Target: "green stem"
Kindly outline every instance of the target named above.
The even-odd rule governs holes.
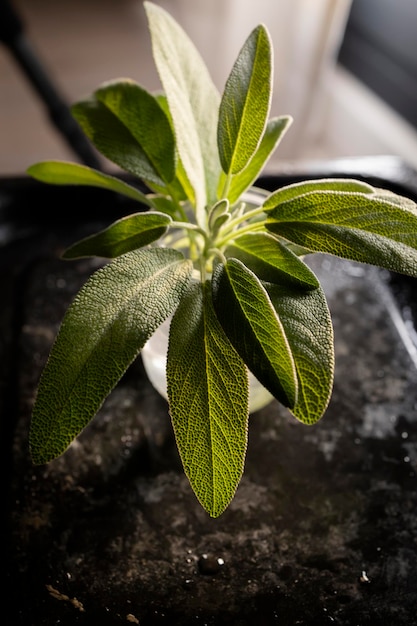
[[[170,225],[171,228],[175,228],[187,230],[197,232],[203,236],[204,237],[206,237],[206,234],[202,228],[201,228],[197,225],[190,222],[185,221],[175,222],[177,221],[172,221]]]
[[[243,228],[241,228],[237,231],[232,232],[228,234],[221,239],[217,240],[217,244],[218,248],[224,248],[230,241],[239,237],[244,234],[249,233],[256,232],[264,230],[264,222],[260,222],[257,224],[250,224]]]
[[[224,198],[227,198],[231,183],[232,179],[232,174],[228,173],[226,176],[225,182],[223,187],[222,196],[220,197]]]
[[[219,257],[222,263],[225,264],[227,260],[223,253],[220,249],[216,247],[217,248],[211,248],[209,251],[211,255]]]
[[[244,222],[258,216],[265,212],[262,206],[250,210],[235,218],[229,221],[226,226],[225,231],[227,233],[234,228]]]

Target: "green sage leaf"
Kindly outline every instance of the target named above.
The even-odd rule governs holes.
[[[217,147],[216,133],[220,96],[199,53],[186,33],[172,17],[165,10],[151,2],[144,2],[150,30],[154,60],[167,98],[175,130],[179,155],[185,171],[195,195],[194,201],[197,208],[197,215],[200,225],[204,225],[204,208],[207,202],[211,203],[215,200],[214,196],[220,171],[220,165]]]
[[[233,176],[226,196],[233,205],[249,187],[251,187],[262,171],[268,160],[274,152],[292,122],[292,118],[288,116],[279,116],[268,121],[265,131],[258,148],[253,156],[245,168]],[[225,186],[226,180],[226,174],[222,172],[218,188],[218,194],[220,197]]]
[[[307,265],[285,245],[269,234],[255,232],[236,237],[232,245],[228,246],[226,253],[226,257],[236,257],[257,275],[259,279],[275,283],[290,282],[312,289],[319,285],[317,278]]]
[[[304,181],[285,186],[277,190],[267,197],[263,205],[264,210],[267,211],[283,203],[311,192],[318,191],[338,191],[347,192],[374,193],[375,189],[367,183],[353,179],[341,179],[320,179]]]
[[[218,318],[231,342],[251,371],[263,386],[285,406],[294,407],[297,399],[297,378],[294,361],[285,331],[265,289],[255,274],[237,259],[228,259],[226,263],[217,265],[213,274],[213,303]]]
[[[124,217],[97,233],[83,239],[69,247],[63,254],[63,259],[73,259],[82,257],[95,256],[107,258],[115,258],[121,255],[149,244],[160,238],[166,231],[172,220],[167,214],[155,212],[143,212]]]
[[[167,362],[167,382],[170,410],[177,443],[185,472],[198,499],[207,512],[213,517],[220,516],[233,497],[243,472],[247,441],[248,401],[248,377],[245,365],[232,346],[219,323],[213,310],[209,285],[203,286],[199,283],[191,286],[183,298],[174,316],[171,324]]]
[[[190,183],[180,157],[177,154],[177,167],[175,179],[171,183],[169,187],[169,192],[171,196],[175,198],[177,202],[184,200],[195,200],[195,196],[193,188]],[[161,107],[165,112],[171,124],[172,129],[175,133],[174,125],[166,96],[162,93],[157,93],[155,97]],[[161,193],[167,193],[163,190],[160,190]]]
[[[267,229],[311,251],[324,252],[356,261],[373,264],[390,270],[414,276],[417,275],[417,211],[415,203],[411,209],[409,200],[401,204],[399,197],[393,202],[378,195],[349,192],[318,191],[308,193],[283,203],[270,211],[266,224]]]
[[[87,166],[75,163],[62,161],[44,161],[33,165],[27,169],[27,173],[34,178],[42,182],[57,185],[72,185],[89,186],[107,189],[126,196],[132,199],[150,206],[152,206],[151,199],[134,187],[113,176],[101,172]]]
[[[243,170],[250,161],[257,150],[265,129],[270,107],[272,88],[272,46],[268,31],[261,25],[252,31],[242,48],[233,67],[226,84],[219,110],[218,137],[219,153],[223,171],[227,174],[235,174]]]
[[[175,138],[168,118],[155,97],[133,81],[126,79],[107,83],[95,92],[94,96],[110,110],[126,127],[139,144],[157,173],[165,183],[169,183],[174,179],[176,168],[176,151]]]
[[[124,170],[144,181],[150,185],[155,184],[164,187],[165,183],[137,140],[130,131],[103,103],[93,96],[86,100],[78,102],[71,108],[72,113],[84,132],[101,154]]]
[[[30,431],[30,447],[32,459],[35,464],[45,463],[62,454],[73,440],[95,415],[105,399],[157,327],[169,316],[176,307],[190,279],[193,265],[178,252],[170,249],[153,248],[130,252],[95,272],[80,291],[67,312],[42,374],[32,415]]]
[[[328,405],[332,391],[334,375],[334,347],[332,322],[325,295],[321,287],[310,291],[301,290],[288,284],[282,285],[264,283],[265,287],[284,329],[294,362],[297,373],[298,385],[298,394],[295,406],[289,409],[297,419],[308,425],[315,423],[322,417]]]

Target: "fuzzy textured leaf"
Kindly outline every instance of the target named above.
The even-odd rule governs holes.
[[[27,169],[27,173],[34,178],[42,182],[57,185],[74,185],[98,187],[119,193],[144,204],[151,205],[151,200],[144,194],[132,186],[110,175],[101,172],[87,166],[75,163],[62,161],[44,161],[33,165]]]
[[[80,291],[66,313],[39,384],[37,398],[33,409],[30,433],[30,449],[33,462],[37,464],[45,463],[60,455],[95,415],[105,399],[157,327],[169,316],[179,303],[181,296],[189,281],[193,265],[175,250],[155,248],[130,252],[94,273]]]
[[[315,275],[303,261],[273,236],[268,233],[253,232],[245,234],[235,239],[232,245],[227,248],[226,253],[227,257],[236,257],[255,273],[260,280],[277,283],[293,283],[311,289],[316,288],[319,284]]]
[[[257,150],[266,126],[270,107],[272,88],[272,46],[268,31],[261,25],[254,29],[247,39],[239,54],[226,83],[220,106],[218,130],[218,141],[220,158],[223,171],[227,174],[236,174],[245,168]]]
[[[113,113],[126,127],[139,144],[157,173],[165,183],[169,183],[174,179],[176,168],[176,151],[175,138],[168,118],[155,97],[133,81],[126,79],[107,83],[95,92],[95,97]]]
[[[200,225],[204,223],[203,209],[207,201],[213,202],[218,178],[220,173],[220,165],[217,148],[216,133],[220,96],[199,53],[186,33],[164,9],[150,2],[144,2],[150,30],[154,60],[166,95],[174,126],[179,154],[183,166],[195,195],[194,200]]]
[[[163,213],[153,212],[142,212],[124,217],[118,220],[105,229],[81,240],[69,247],[63,254],[63,259],[73,259],[82,257],[95,256],[107,258],[113,258],[142,247],[157,240],[166,232],[171,220],[169,216]]]
[[[311,192],[318,191],[332,191],[368,193],[374,193],[375,189],[367,183],[353,179],[341,179],[320,179],[304,181],[288,185],[280,188],[268,196],[263,205],[265,211],[272,209],[283,203]]]
[[[149,159],[137,140],[123,123],[102,103],[93,96],[86,100],[78,102],[71,108],[72,113],[84,132],[98,150],[108,159],[126,171],[151,185],[155,184],[163,187],[165,183]]]
[[[228,259],[226,263],[218,265],[213,274],[213,303],[218,318],[231,342],[251,371],[264,387],[285,406],[294,407],[297,399],[297,376],[291,350],[284,329],[265,289],[255,274],[237,259]]]
[[[417,275],[417,212],[416,205],[411,206],[409,200],[402,203],[398,200],[394,202],[376,195],[351,192],[318,191],[307,193],[280,204],[269,212],[266,228],[272,232],[312,251],[328,253],[355,261],[373,264],[394,271],[414,276]]]
[[[170,410],[177,443],[185,472],[196,495],[203,507],[213,518],[222,513],[233,497],[243,472],[247,441],[248,401],[248,376],[246,367],[230,343],[218,321],[213,310],[209,285],[193,284],[185,295],[173,318],[171,325],[167,363],[167,381]]]
[[[232,205],[238,201],[240,197],[255,181],[261,173],[264,167],[278,146],[292,122],[291,116],[280,116],[269,120],[258,148],[253,156],[245,168],[233,176],[227,192],[227,197]],[[225,186],[226,178],[226,174],[222,172],[218,189],[219,196]]]
[[[297,419],[306,424],[310,425],[316,422],[321,418],[327,407],[331,396],[334,376],[334,351],[332,322],[325,295],[321,287],[310,291],[301,290],[288,284],[282,285],[264,283],[265,287],[284,329],[296,368],[298,381],[298,394],[296,404],[290,410]]]

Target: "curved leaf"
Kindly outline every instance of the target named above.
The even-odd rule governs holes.
[[[193,285],[184,296],[174,316],[171,324],[167,362],[167,384],[171,415],[177,443],[185,472],[196,495],[202,505],[213,518],[222,513],[232,499],[243,472],[247,441],[248,403],[248,374],[244,364],[230,343],[218,321],[212,307],[209,285],[203,287],[200,283]]]
[[[151,335],[176,307],[189,281],[193,265],[175,250],[155,248],[130,252],[93,274],[76,297],[66,314],[44,370],[42,374],[32,415],[30,434],[30,447],[32,459],[35,464],[45,463],[60,455],[95,415],[105,399]]]
[[[334,376],[334,351],[332,322],[325,295],[321,287],[310,291],[302,291],[287,284],[283,285],[264,284],[266,289],[284,329],[296,368],[298,381],[298,396],[294,407],[290,409],[294,416],[302,422],[309,425],[316,422],[321,418],[327,407],[331,396]]]
[[[255,181],[261,173],[265,165],[279,144],[292,122],[291,116],[280,116],[269,120],[265,129],[265,132],[255,153],[245,168],[233,176],[226,196],[233,205],[240,197]],[[218,193],[220,196],[225,185],[226,178],[226,174],[222,172],[218,188]]]
[[[144,2],[150,30],[154,58],[167,99],[175,130],[180,159],[195,195],[195,202],[200,225],[204,225],[204,207],[207,201],[211,203],[215,200],[214,196],[220,171],[220,165],[217,148],[216,133],[220,96],[199,53],[186,33],[172,17],[162,8],[150,2]]]
[[[119,179],[84,165],[70,162],[60,161],[44,161],[33,165],[27,169],[27,173],[34,178],[42,182],[58,185],[72,185],[89,186],[107,189],[124,195],[147,205],[152,206],[152,200],[135,188]]]
[[[219,153],[223,171],[227,174],[236,174],[245,168],[257,150],[265,129],[269,112],[272,92],[272,46],[268,31],[261,25],[254,29],[247,39],[240,52],[226,83],[219,110],[218,136]]]
[[[236,238],[226,251],[226,257],[237,257],[262,280],[277,283],[294,283],[310,289],[316,288],[319,284],[317,278],[307,265],[295,254],[274,237],[267,233],[248,233]]]
[[[155,97],[133,81],[127,79],[107,83],[94,93],[95,98],[105,105],[126,127],[137,141],[158,174],[164,182],[169,183],[174,179],[176,167],[176,151],[175,138],[168,118]]]
[[[285,186],[275,191],[267,197],[263,205],[264,210],[268,211],[283,203],[311,192],[318,191],[337,191],[367,193],[374,193],[375,189],[367,183],[353,179],[341,179],[320,179],[304,181]]]
[[[228,337],[251,371],[261,384],[285,406],[294,407],[297,397],[297,376],[291,350],[282,325],[265,289],[256,276],[237,259],[230,259],[224,265],[219,263],[213,274],[213,301],[216,314]]]
[[[95,256],[107,258],[113,258],[142,247],[159,239],[166,231],[172,220],[167,214],[155,212],[143,212],[124,217],[112,224],[104,230],[78,241],[66,250],[63,255],[63,259],[73,259],[82,257]]]
[[[124,170],[148,183],[158,185],[163,187],[165,183],[149,159],[137,140],[123,123],[102,103],[93,96],[89,99],[76,103],[71,109],[73,115],[87,136],[95,146],[104,156]]]
[[[311,251],[324,252],[356,261],[373,264],[394,271],[414,276],[417,275],[417,209],[415,203],[411,206],[409,200],[402,202],[400,196],[393,202],[378,195],[344,192],[319,191],[311,192],[283,203],[271,210],[265,225],[267,229]]]

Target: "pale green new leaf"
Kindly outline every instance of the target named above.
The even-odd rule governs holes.
[[[272,90],[272,46],[269,34],[262,24],[254,29],[247,39],[240,52],[226,83],[219,109],[218,140],[220,159],[223,170],[226,174],[236,174],[245,168],[257,150],[265,129],[269,113]]]
[[[353,179],[320,179],[304,181],[288,185],[280,188],[268,196],[263,204],[264,211],[268,211],[277,207],[283,203],[311,192],[318,191],[340,191],[345,192],[374,193],[375,189],[367,183]]]
[[[334,373],[334,350],[332,322],[325,295],[321,287],[310,291],[301,290],[288,284],[282,285],[264,284],[284,329],[296,368],[298,381],[298,394],[296,404],[290,410],[297,419],[306,424],[313,424],[321,418],[328,405],[332,392]]]
[[[155,212],[142,212],[121,218],[103,230],[79,241],[68,248],[63,255],[63,259],[73,259],[82,257],[95,256],[107,258],[114,258],[121,255],[149,244],[160,238],[166,231],[172,220],[167,214]]]
[[[395,203],[378,195],[349,192],[318,191],[308,193],[283,203],[270,211],[266,226],[270,231],[312,251],[328,253],[355,261],[373,264],[394,271],[414,276],[417,275],[417,211],[415,203],[412,208],[408,200],[401,204],[399,197]]]
[[[95,415],[105,399],[157,327],[171,314],[178,304],[191,276],[192,266],[177,250],[153,248],[130,252],[95,272],[80,291],[67,311],[40,380],[37,397],[33,410],[30,433],[30,447],[33,462],[37,464],[45,463],[62,454],[73,440]]]
[[[291,116],[280,116],[269,120],[258,148],[252,158],[243,170],[235,174],[232,178],[227,193],[227,197],[233,205],[240,197],[255,181],[261,173],[267,162],[274,152],[292,122]],[[223,190],[226,182],[226,174],[222,172],[218,189],[218,195],[221,196]]]
[[[277,283],[292,283],[310,289],[316,288],[319,284],[315,275],[301,259],[273,236],[268,233],[255,232],[245,234],[236,238],[226,251],[226,256],[238,258],[262,280]]]
[[[170,185],[170,194],[173,194],[177,201],[186,200],[188,199],[193,206],[195,203],[195,197],[194,190],[188,178],[180,157],[177,154],[177,163],[176,176],[174,180]],[[161,107],[165,112],[171,124],[173,130],[174,132],[174,125],[166,96],[162,93],[157,93],[155,97]],[[164,193],[163,189],[160,193]]]
[[[247,441],[248,401],[248,376],[246,367],[228,340],[213,311],[209,283],[204,286],[199,283],[193,285],[184,296],[171,322],[167,365],[167,382],[170,410],[177,443],[185,472],[198,499],[207,512],[213,517],[220,516],[233,497],[243,472]]]
[[[250,370],[267,390],[286,406],[294,408],[297,398],[297,376],[293,359],[285,331],[265,289],[255,274],[237,259],[228,259],[226,263],[218,265],[213,274],[213,303],[218,318],[231,342]]]
[[[72,113],[84,132],[101,154],[124,170],[144,181],[150,185],[155,184],[163,187],[165,183],[149,159],[137,140],[123,123],[102,103],[94,97],[78,102],[71,109]]]
[[[87,166],[75,163],[62,161],[44,161],[33,165],[27,169],[27,173],[34,178],[42,182],[57,185],[70,185],[89,186],[107,189],[126,196],[139,202],[152,206],[152,200],[144,194],[134,187],[113,176],[101,172]]]
[[[198,51],[188,36],[175,20],[165,10],[151,2],[144,2],[150,30],[154,60],[167,98],[174,126],[180,158],[190,183],[194,190],[199,224],[204,225],[204,207],[207,201],[211,203],[215,200],[214,194],[221,169],[217,149],[216,133],[220,96]]]
[[[169,183],[174,179],[176,168],[176,151],[175,138],[168,118],[155,97],[133,81],[126,79],[107,83],[95,92],[94,96],[110,110],[126,127],[137,141],[158,174],[164,182]]]

